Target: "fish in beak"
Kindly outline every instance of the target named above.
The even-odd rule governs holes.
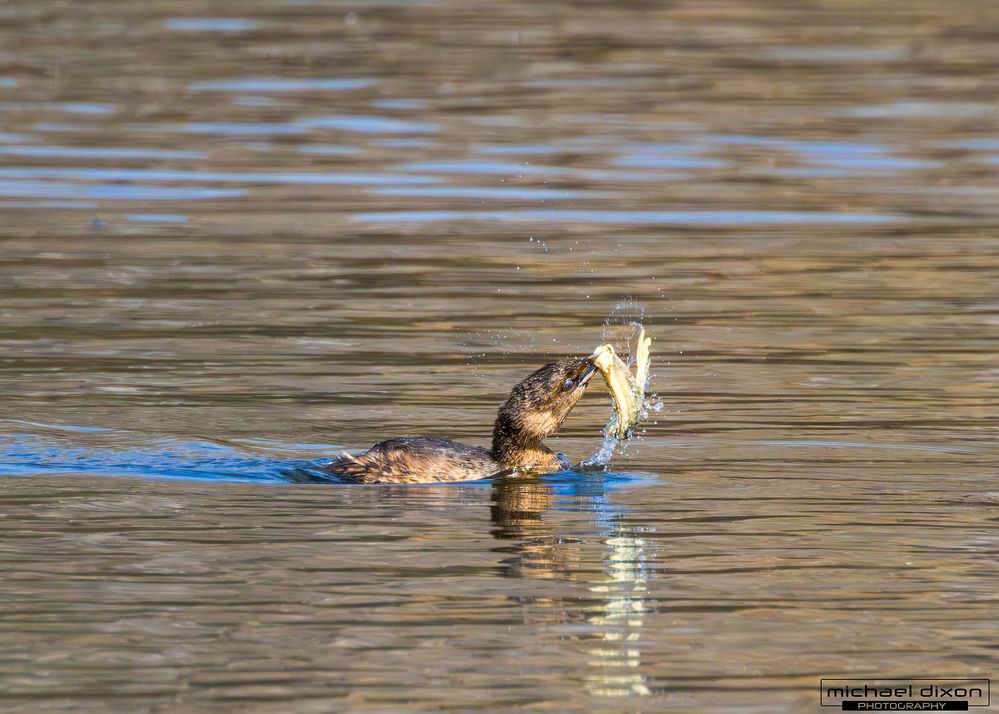
[[[627,438],[634,427],[640,423],[643,417],[644,394],[649,375],[651,338],[646,338],[644,328],[640,328],[633,353],[636,359],[636,370],[634,375],[627,365],[617,354],[611,344],[600,345],[591,356],[593,367],[601,372],[612,396],[616,419],[609,427],[611,435],[619,439]]]

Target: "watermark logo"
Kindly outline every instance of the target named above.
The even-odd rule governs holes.
[[[872,679],[820,679],[820,704],[824,707],[836,707],[844,711],[969,711],[970,707],[990,707],[990,679],[892,679],[876,678]]]

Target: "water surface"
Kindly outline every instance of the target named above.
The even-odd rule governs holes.
[[[230,0],[211,3],[16,0],[0,9],[0,190],[0,524],[0,653],[0,708],[13,712],[333,711],[472,710],[795,712],[817,710],[820,677],[987,677],[997,673],[999,242],[999,139],[995,102],[999,12],[979,2],[648,3]],[[514,382],[555,356],[588,353],[602,338],[604,317],[629,296],[643,303],[655,344],[654,387],[667,406],[608,466],[513,483],[364,488],[312,483],[301,475],[336,452],[415,432],[486,444],[496,407]],[[552,446],[578,461],[597,451],[610,400],[594,386]]]

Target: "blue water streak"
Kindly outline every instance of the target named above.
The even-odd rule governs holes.
[[[261,25],[258,21],[244,18],[206,17],[176,17],[165,20],[165,25],[168,29],[181,31],[202,32],[244,32],[256,29]]]
[[[894,222],[903,218],[895,215],[813,211],[735,210],[709,211],[654,211],[646,210],[632,211],[610,210],[527,209],[502,211],[476,210],[425,210],[358,213],[353,216],[354,221],[369,223],[417,223],[467,221],[520,221],[633,225],[694,225],[717,226],[759,225],[830,224],[864,224]]]
[[[317,482],[321,476],[321,459],[284,458],[242,450],[229,445],[203,441],[161,440],[143,447],[118,448],[80,445],[65,438],[41,437],[31,434],[0,434],[0,476],[23,476],[75,474],[94,476],[123,476],[162,479],[289,483],[302,481]]]
[[[130,433],[92,427],[38,424],[6,419],[3,423],[9,433],[0,433],[0,477],[59,476],[71,475],[145,478],[152,479],[267,483],[334,484],[342,483],[322,467],[342,450],[332,445],[316,444],[283,444],[267,441],[218,442],[205,440],[153,439]],[[646,483],[650,478],[639,474],[610,472],[603,468],[577,468],[545,476],[540,480],[556,495],[577,495]],[[491,480],[449,484],[457,486],[489,486]]]

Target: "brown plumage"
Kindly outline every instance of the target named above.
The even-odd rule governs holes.
[[[389,439],[356,456],[345,454],[324,467],[333,475],[347,481],[359,483],[410,483],[478,480],[506,473],[544,473],[558,470],[570,464],[543,444],[542,440],[557,431],[580,398],[596,370],[591,357],[562,360],[546,365],[530,375],[513,388],[508,398],[500,408],[494,425],[492,450],[432,437],[406,437]]]

